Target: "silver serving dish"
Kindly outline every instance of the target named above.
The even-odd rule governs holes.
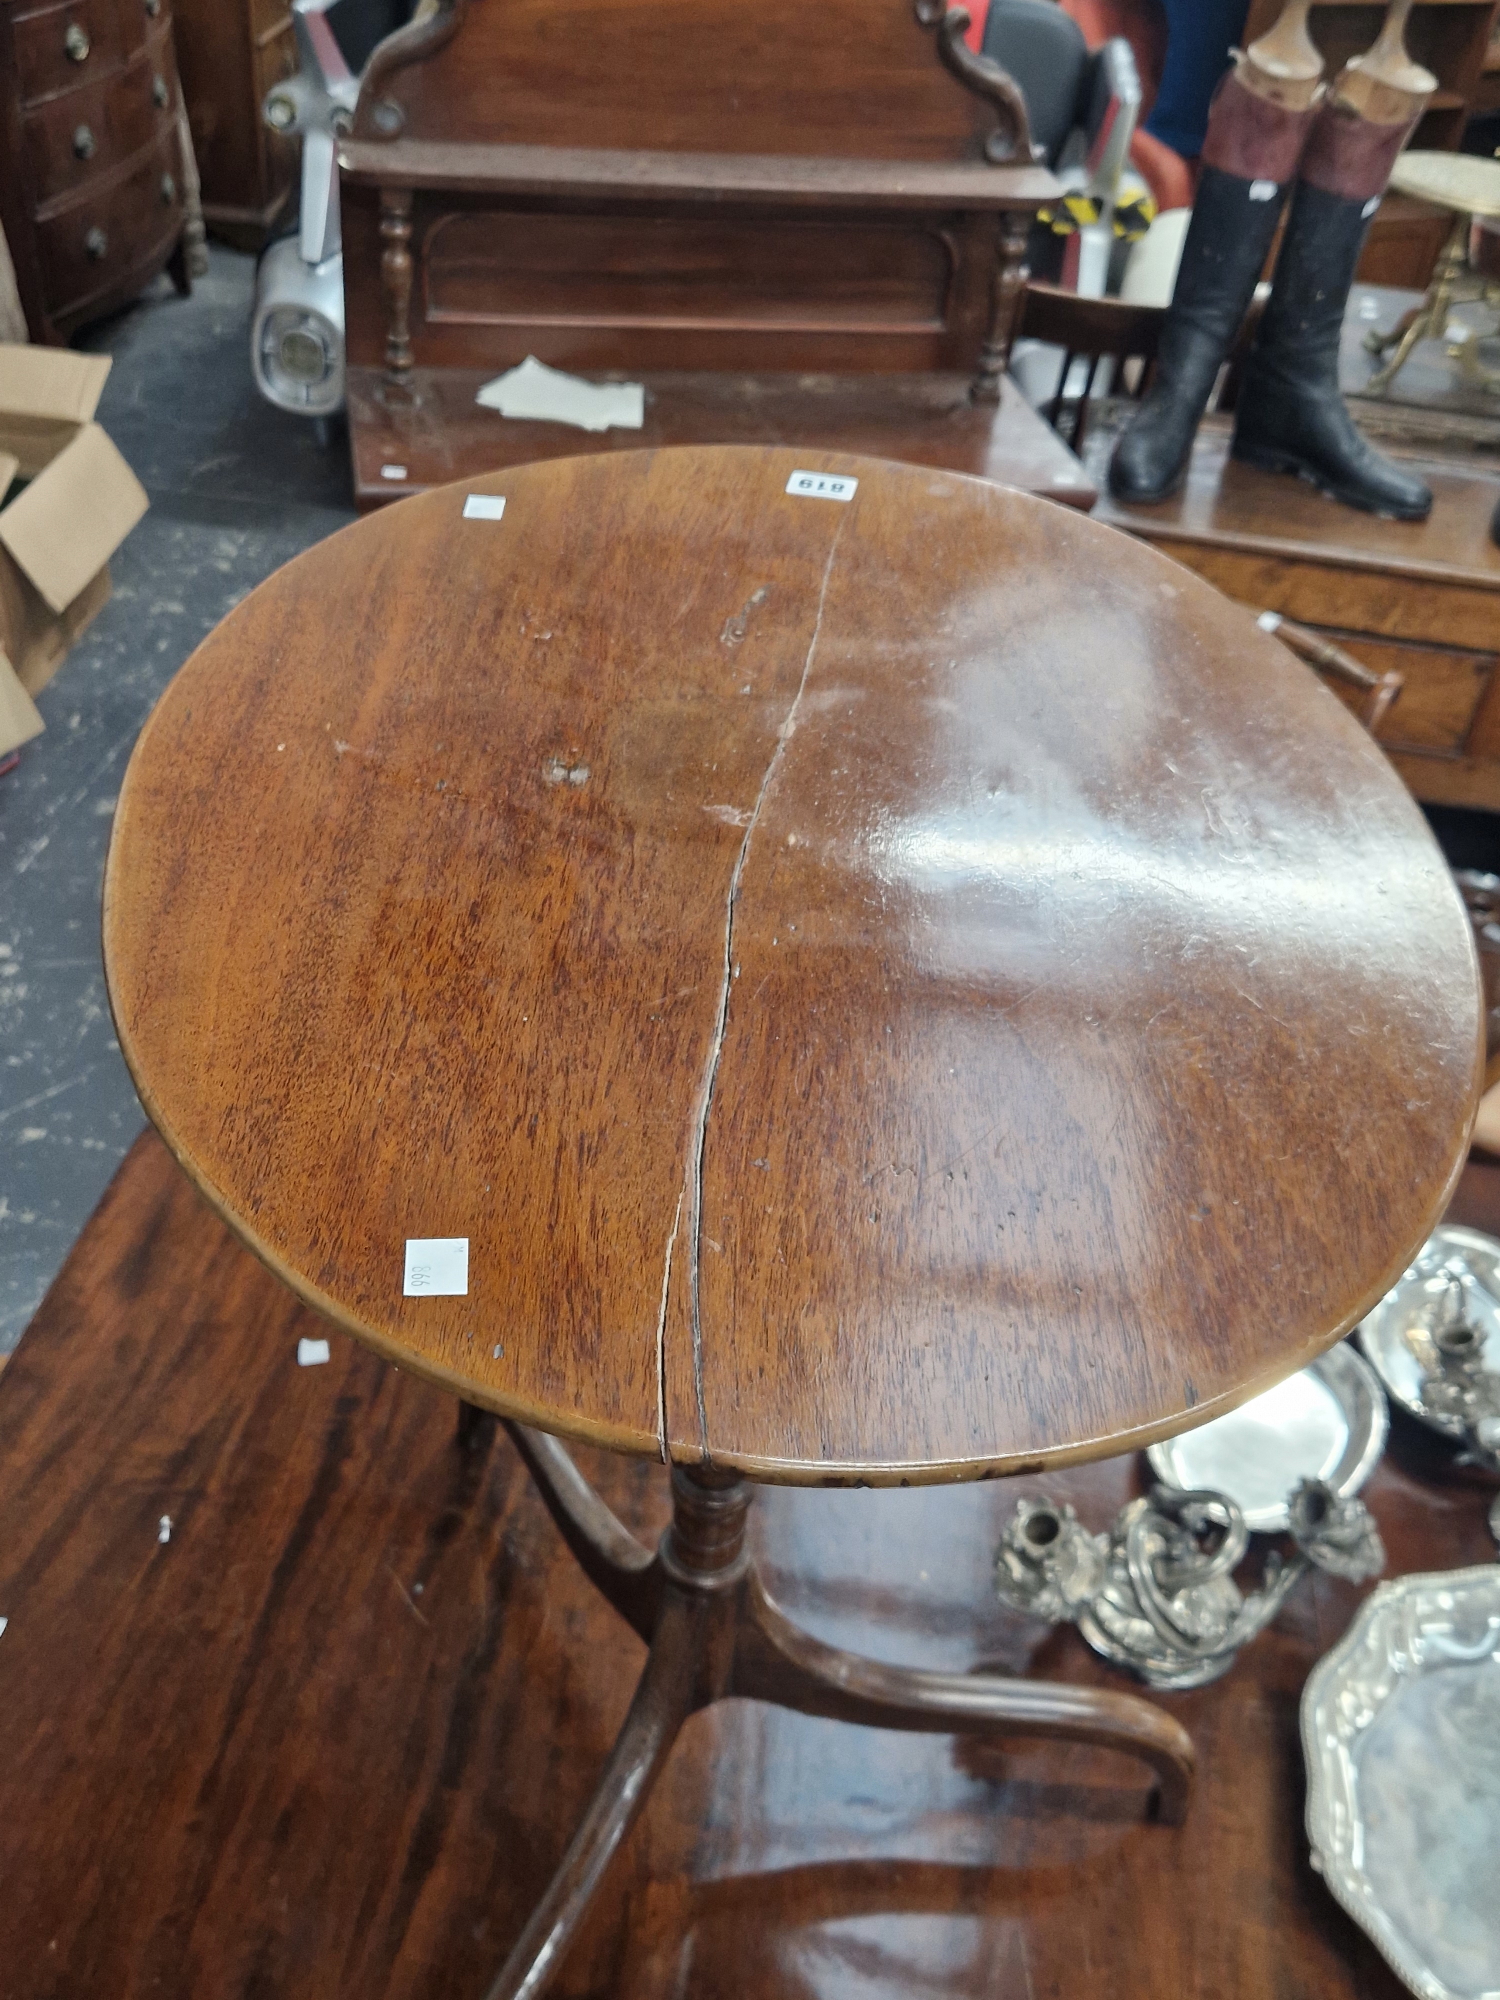
[[[1500,1564],[1442,1573],[1410,1575],[1379,1587],[1361,1608],[1347,1634],[1315,1668],[1302,1694],[1301,1724],[1308,1779],[1306,1824],[1314,1861],[1335,1897],[1370,1936],[1405,1983],[1424,2000],[1495,2000],[1500,1980]]]
[[[1464,1315],[1482,1338],[1481,1365],[1488,1371],[1500,1374],[1500,1241],[1468,1228],[1446,1225],[1436,1230],[1403,1276],[1358,1327],[1362,1351],[1373,1364],[1391,1397],[1419,1420],[1451,1438],[1465,1439],[1467,1432],[1463,1419],[1434,1411],[1424,1399],[1423,1387],[1434,1362],[1429,1350],[1431,1329],[1455,1280],[1461,1288]]]
[[[1366,1361],[1346,1343],[1340,1343],[1306,1368],[1230,1413],[1149,1448],[1148,1460],[1159,1481],[1178,1490],[1223,1492],[1237,1504],[1249,1531],[1275,1534],[1288,1529],[1290,1493],[1304,1480],[1322,1480],[1343,1500],[1357,1494],[1384,1451],[1390,1417],[1379,1379]]]

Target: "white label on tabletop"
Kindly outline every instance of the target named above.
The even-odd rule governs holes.
[[[330,1359],[330,1345],[327,1339],[315,1339],[303,1337],[299,1339],[296,1358],[299,1366],[306,1367],[327,1364]]]
[[[785,489],[787,494],[804,497],[816,497],[846,502],[854,496],[858,483],[858,479],[803,470],[792,472]]]
[[[465,1238],[443,1239],[407,1239],[405,1247],[404,1295],[409,1297],[426,1296],[466,1296],[468,1292],[468,1268],[469,1240]]]
[[[503,516],[506,502],[504,496],[498,496],[473,493],[466,496],[463,509],[463,518],[499,521]]]

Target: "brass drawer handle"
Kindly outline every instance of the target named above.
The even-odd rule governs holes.
[[[97,262],[103,260],[108,252],[108,240],[104,230],[97,225],[89,229],[84,239],[84,247],[89,260]]]
[[[75,22],[68,27],[64,40],[65,53],[72,62],[80,64],[87,60],[91,47],[89,36],[81,26]]]
[[[96,149],[96,143],[90,127],[86,124],[81,124],[76,127],[72,137],[72,150],[76,158],[86,161],[93,157]]]
[[[153,79],[152,88],[152,98],[155,105],[159,108],[166,108],[169,101],[169,91],[165,79],[158,73]]]
[[[177,187],[174,177],[169,173],[164,173],[161,178],[160,187],[160,197],[163,204],[169,206],[175,202],[177,195]]]

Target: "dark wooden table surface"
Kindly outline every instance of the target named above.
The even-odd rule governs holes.
[[[476,1993],[517,1934],[560,1855],[627,1704],[645,1649],[582,1578],[502,1435],[456,1445],[453,1402],[318,1320],[238,1245],[150,1135],[132,1153],[0,1381],[0,1825],[0,1992],[23,2000],[423,2000]],[[695,1718],[559,1976],[569,2000],[1083,2000],[1398,2000],[1401,1988],[1307,1865],[1296,1716],[1304,1676],[1345,1627],[1362,1592],[1318,1575],[1216,1686],[1157,1700],[1193,1732],[1200,1777],[1183,1829],[1142,1823],[1148,1773],[1127,1760],[1051,1744],[995,1750],[836,1725],[745,1701]],[[831,1640],[958,1671],[980,1665],[1092,1686],[1127,1687],[1075,1639],[1005,1613],[989,1589],[992,1547],[1016,1497],[1040,1489],[1071,1499],[1100,1528],[1144,1470],[1129,1457],[1013,1483],[887,1493],[766,1490],[753,1514],[759,1559],[778,1598]],[[1388,1456],[1367,1491],[1396,1571],[1452,1568],[1492,1558],[1484,1517],[1494,1488],[1453,1471],[1450,1450],[1397,1415]],[[613,1504],[648,1537],[666,1518],[666,1475],[647,1461],[583,1454]],[[1453,1215],[1500,1231],[1500,1168],[1467,1172]],[[298,1368],[297,1340],[326,1336],[331,1364]]]
[[[305,1299],[400,1363],[486,1407],[587,1441],[795,1482],[940,1480],[1108,1454],[1194,1422],[1300,1366],[1385,1292],[1444,1206],[1480,1079],[1480,1004],[1468,920],[1425,824],[1377,748],[1312,674],[1215,591],[1134,540],[1014,491],[910,467],[765,449],[706,449],[552,461],[479,482],[506,501],[502,520],[469,518],[458,486],[363,521],[289,564],[228,617],[179,674],[142,734],[121,793],[106,876],[105,957],[121,1043],[153,1120],[223,1214]],[[467,1296],[403,1296],[405,1241],[467,1238]],[[806,463],[859,481],[850,502],[787,493]]]
[[[121,1042],[148,1109],[198,1184],[301,1296],[391,1357],[490,1408],[592,1442],[793,1480],[931,1480],[1102,1454],[1166,1433],[1291,1371],[1382,1295],[1447,1200],[1480,1075],[1480,1011],[1468,921],[1424,822],[1379,753],[1326,688],[1224,598],[1133,540],[980,481],[810,453],[815,468],[859,478],[851,502],[789,495],[790,451],[700,450],[556,461],[479,482],[506,501],[502,521],[466,517],[466,489],[450,487],[340,533],[274,575],[203,643],[148,721],[122,788],[106,879],[105,956]],[[407,1238],[469,1238],[467,1296],[403,1296]]]

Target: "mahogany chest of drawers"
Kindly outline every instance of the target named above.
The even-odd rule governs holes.
[[[187,287],[180,251],[184,221],[184,181],[179,128],[181,105],[168,0],[0,0],[0,210],[32,339],[59,344],[77,326],[125,302],[175,256],[174,278]]]

